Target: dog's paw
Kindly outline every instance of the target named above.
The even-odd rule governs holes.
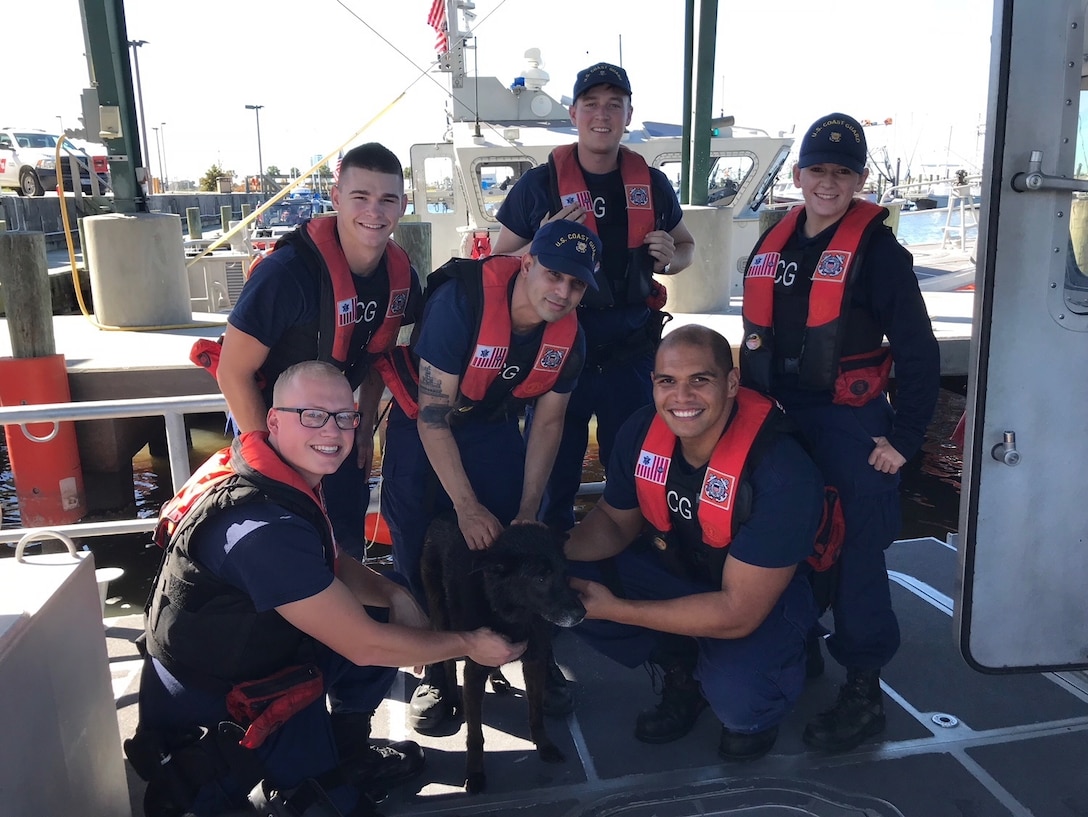
[[[558,763],[565,762],[565,757],[558,747],[551,743],[537,746],[538,757],[545,762],[550,763]]]
[[[468,774],[465,784],[465,789],[468,794],[481,794],[486,788],[486,775],[482,772],[477,773]]]

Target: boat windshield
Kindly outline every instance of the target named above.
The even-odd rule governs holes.
[[[309,201],[300,202],[288,201],[275,204],[258,217],[258,227],[292,227],[311,217],[313,213],[313,204]]]

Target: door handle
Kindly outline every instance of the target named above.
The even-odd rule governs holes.
[[[1066,177],[1050,175],[1042,172],[1041,167],[1043,156],[1042,150],[1031,150],[1027,172],[1019,172],[1014,175],[1011,181],[1012,188],[1018,192],[1028,192],[1046,190],[1059,190],[1075,192],[1088,192],[1088,180],[1071,179]]]

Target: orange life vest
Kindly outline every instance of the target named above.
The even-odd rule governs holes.
[[[879,394],[886,384],[891,364],[890,354],[882,350],[877,338],[873,349],[852,357],[862,362],[863,366],[842,366],[841,352],[846,332],[845,315],[849,289],[858,267],[857,262],[870,234],[888,215],[887,209],[863,200],[854,200],[840,222],[826,250],[822,253],[814,271],[808,302],[804,348],[798,365],[799,385],[806,388],[835,390],[837,403],[861,405]],[[743,308],[744,338],[741,348],[741,368],[745,383],[765,391],[770,389],[774,356],[774,296],[776,272],[782,251],[795,231],[803,208],[796,207],[764,234],[751,255],[745,270]],[[849,370],[849,382],[835,382],[844,376],[844,369]]]
[[[726,548],[733,539],[735,500],[745,464],[755,441],[776,406],[771,399],[745,388],[740,388],[736,397],[737,411],[714,449],[707,467],[698,499],[697,517],[705,544],[713,548]],[[643,515],[656,530],[667,533],[673,527],[666,496],[666,482],[677,439],[659,414],[654,415],[636,463],[635,478],[636,493]]]
[[[577,338],[578,324],[576,315],[572,312],[555,322],[546,324],[532,367],[524,374],[519,372],[508,380],[498,380],[507,360],[512,332],[509,295],[511,281],[521,270],[521,258],[499,255],[468,263],[462,261],[442,267],[444,277],[461,280],[476,314],[476,336],[468,365],[460,380],[458,411],[462,414],[482,402],[498,402],[501,396],[508,395],[521,400],[528,400],[545,393],[553,387]],[[377,360],[374,364],[399,405],[410,418],[418,416],[418,369],[407,347],[397,347]],[[437,285],[432,274],[428,292],[433,292]]]

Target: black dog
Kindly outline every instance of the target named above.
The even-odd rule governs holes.
[[[502,532],[487,551],[470,551],[453,516],[440,516],[429,525],[420,568],[433,622],[437,629],[470,630],[486,626],[516,642],[528,641],[522,661],[529,712],[530,735],[542,761],[561,762],[566,759],[545,732],[542,703],[547,669],[552,657],[551,626],[573,627],[584,619],[586,610],[566,579],[562,547],[565,536],[538,524],[515,525]],[[482,704],[485,684],[491,670],[466,659],[461,710],[467,728],[466,791],[479,794],[486,786],[483,762]],[[444,666],[450,689],[456,677],[454,660]]]

